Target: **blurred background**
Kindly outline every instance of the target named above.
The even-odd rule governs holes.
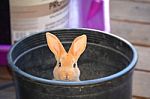
[[[150,56],[150,6],[150,0],[94,0],[98,2],[97,3],[92,2],[92,0],[70,0],[69,9],[69,22],[67,27],[72,28],[76,28],[80,27],[96,29],[112,33],[124,38],[131,42],[136,48],[139,54],[139,60],[134,73],[133,86],[133,99],[150,99],[150,64],[149,60]],[[0,99],[15,99],[15,89],[12,82],[12,78],[11,73],[8,67],[6,59],[6,56],[11,44],[11,35],[10,31],[11,31],[9,7],[9,0],[0,0]]]

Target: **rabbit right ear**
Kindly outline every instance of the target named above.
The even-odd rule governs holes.
[[[87,36],[86,35],[82,35],[80,36],[75,38],[70,48],[68,53],[72,54],[77,61],[80,56],[84,51],[86,47],[87,41]]]
[[[50,50],[54,53],[56,60],[59,60],[62,55],[66,53],[66,52],[62,44],[58,38],[54,35],[48,32],[46,34],[47,43]]]

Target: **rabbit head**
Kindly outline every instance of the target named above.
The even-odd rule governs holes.
[[[86,35],[82,35],[77,37],[78,38],[75,38],[68,52],[69,53],[67,53],[59,39],[54,35],[50,33],[46,33],[46,37],[48,46],[49,48],[53,53],[54,54],[57,61],[57,63],[53,71],[54,79],[56,80],[73,81],[80,81],[79,76],[80,78],[80,71],[78,67],[77,62],[80,56],[84,51],[86,47],[87,42],[87,38]]]

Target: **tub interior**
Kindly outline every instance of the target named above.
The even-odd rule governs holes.
[[[126,68],[131,62],[133,59],[133,51],[129,44],[127,43],[123,40],[118,37],[104,33],[100,31],[96,31],[83,29],[65,29],[61,30],[57,30],[49,31],[52,33],[56,35],[60,40],[63,44],[66,50],[68,50],[74,38],[83,34],[87,34],[87,39],[88,41],[86,49],[82,55],[80,57],[78,61],[78,66],[81,72],[80,79],[80,80],[84,81],[85,80],[90,80],[97,79],[109,76],[119,72]],[[31,36],[22,40],[15,45],[11,52],[11,57],[13,64],[23,71],[31,75],[42,78],[51,80],[52,78],[53,80],[53,71],[55,64],[56,66],[56,61],[54,56],[52,52],[49,49],[46,42],[45,32],[41,33],[39,33]]]
[[[123,53],[111,47],[105,46],[103,45],[90,42],[88,42],[87,47],[85,51],[81,56],[78,61],[78,66],[81,72],[80,79],[80,80],[84,81],[85,80],[89,80],[96,79],[104,77],[109,76],[118,72],[122,70],[128,66],[130,62],[131,61],[129,57]],[[53,71],[55,64],[56,66],[56,61],[54,56],[47,46],[47,44],[42,44],[29,50],[25,51],[18,56],[14,61],[16,66],[20,68],[23,71],[34,76],[50,80],[53,79]],[[63,44],[66,50],[68,51],[69,47],[70,49],[71,42],[63,42]]]

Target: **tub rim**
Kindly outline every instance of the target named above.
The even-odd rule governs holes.
[[[34,81],[46,84],[59,85],[67,85],[71,86],[78,85],[84,85],[95,84],[104,82],[109,81],[122,76],[132,70],[136,65],[138,59],[138,55],[136,50],[132,44],[123,38],[111,33],[99,30],[94,29],[82,28],[67,28],[63,29],[51,30],[51,32],[55,31],[70,30],[80,30],[93,31],[102,33],[113,37],[120,40],[125,43],[129,46],[133,53],[133,57],[130,63],[127,67],[120,71],[112,75],[101,78],[94,79],[90,80],[87,80],[75,82],[71,81],[72,82],[63,81],[59,81],[46,79],[31,75],[25,72],[20,69],[14,64],[13,63],[12,59],[11,54],[12,53],[14,48],[22,41],[27,38],[25,38],[20,40],[12,46],[8,53],[7,58],[9,66],[13,71],[14,72],[16,72],[22,76],[31,80]],[[44,32],[41,32],[37,34],[39,34]],[[36,34],[34,34],[30,36],[36,35]]]

